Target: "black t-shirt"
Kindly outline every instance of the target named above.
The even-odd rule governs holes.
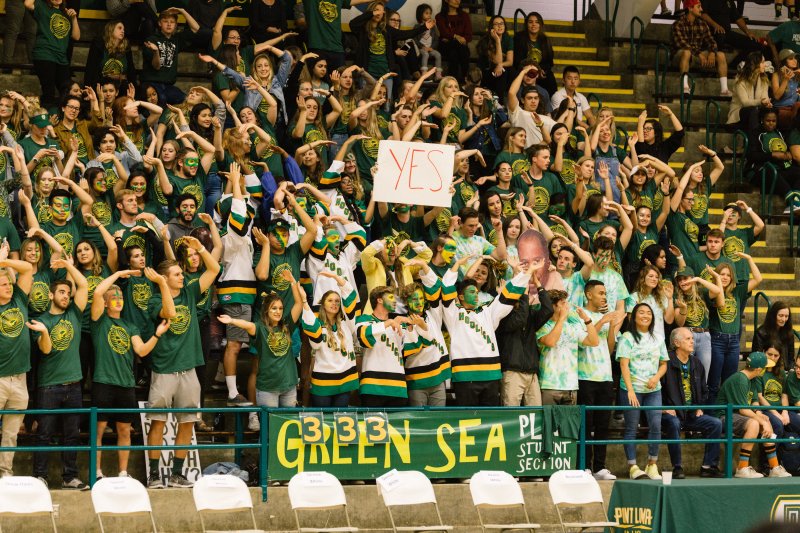
[[[721,26],[728,32],[731,26],[739,17],[738,11],[734,0],[701,0],[703,11],[715,22]]]
[[[641,141],[636,143],[635,147],[638,155],[650,155],[663,162],[668,163],[670,158],[682,144],[684,137],[684,130],[672,132],[670,137],[663,139],[660,143],[656,142],[651,145]]]

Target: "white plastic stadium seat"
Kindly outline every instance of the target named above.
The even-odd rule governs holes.
[[[484,532],[488,529],[509,530],[535,529],[540,528],[540,524],[530,522],[529,516],[526,508],[522,491],[516,479],[505,471],[481,471],[476,473],[471,477],[469,486],[473,502],[476,508],[482,528]],[[500,508],[512,508],[521,507],[524,517],[524,523],[485,524],[481,509]]]
[[[389,513],[394,532],[403,531],[451,531],[453,526],[443,525],[432,484],[424,473],[417,471],[391,471],[391,477],[384,482],[385,477],[378,478],[376,485],[379,492]],[[427,504],[433,505],[438,519],[438,525],[396,526],[392,508],[402,506],[417,506]],[[419,509],[415,508],[411,510],[417,515]]]
[[[57,532],[54,511],[51,497],[48,487],[40,480],[34,477],[26,476],[7,476],[0,479],[0,517],[12,517],[42,515],[49,514],[54,532]]]
[[[357,533],[358,528],[351,526],[344,489],[336,477],[326,472],[302,472],[293,476],[289,482],[288,491],[291,506],[294,512],[297,526],[297,531],[301,533]],[[328,519],[333,511],[340,508],[344,511],[346,526],[338,527],[300,527],[299,511],[328,511]],[[324,523],[328,523],[327,518]]]
[[[104,477],[95,483],[91,491],[92,502],[100,525],[101,532],[105,531],[102,520],[102,516],[115,516],[141,514],[148,514],[154,533],[157,530],[148,493],[142,483],[132,477]]]
[[[253,508],[252,498],[245,482],[237,476],[229,475],[208,475],[200,478],[193,486],[193,499],[201,521],[203,532],[207,532],[204,520],[204,513],[227,513],[241,511],[249,511],[252,521],[253,529],[247,532],[260,532],[257,526]]]
[[[563,522],[562,508],[580,508],[588,510],[599,505],[602,518],[606,518],[607,515],[600,486],[591,474],[582,470],[563,470],[555,473],[551,476],[548,485],[551,497],[556,507],[559,519],[564,533],[569,529],[577,529],[582,532],[590,529],[605,530],[605,528],[619,528],[618,522],[602,521]]]

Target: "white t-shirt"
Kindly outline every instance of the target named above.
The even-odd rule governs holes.
[[[591,109],[588,100],[583,94],[576,92],[573,99],[576,103],[577,111],[577,119],[581,121],[584,120],[584,111]],[[562,87],[551,96],[551,104],[553,109],[553,113],[555,114],[562,101],[567,97],[566,90]]]
[[[526,132],[526,148],[532,145],[542,143],[543,138],[541,129],[537,126],[531,112],[523,110],[520,104],[509,115],[510,124],[514,127],[522,127]],[[555,123],[553,119],[546,115],[540,113],[539,117],[543,123],[542,129],[546,129],[549,133]]]

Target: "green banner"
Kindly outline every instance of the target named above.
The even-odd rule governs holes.
[[[286,413],[269,413],[269,479],[286,481],[298,472],[324,470],[341,479],[374,479],[392,469],[421,471],[432,478],[467,478],[479,470],[502,470],[516,476],[529,477],[548,476],[557,470],[577,468],[577,442],[552,435],[552,454],[544,454],[542,410],[522,409],[495,410],[439,410],[423,411],[322,413],[309,411]]]

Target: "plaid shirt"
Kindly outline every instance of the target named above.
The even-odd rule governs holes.
[[[672,44],[673,50],[689,49],[693,56],[705,51],[717,52],[717,45],[709,28],[705,21],[699,18],[695,18],[694,22],[690,22],[687,14],[685,14],[675,22],[672,27]]]

